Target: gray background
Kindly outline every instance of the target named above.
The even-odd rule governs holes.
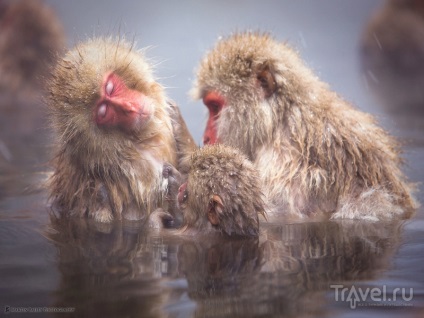
[[[188,94],[194,79],[194,72],[203,54],[213,46],[219,36],[224,36],[238,30],[258,30],[270,32],[279,40],[288,42],[298,50],[308,65],[337,92],[360,108],[373,113],[380,112],[372,101],[358,67],[358,41],[364,25],[371,14],[384,1],[372,0],[338,1],[331,0],[263,1],[220,0],[216,1],[140,1],[132,0],[110,1],[87,0],[59,1],[45,1],[55,9],[65,28],[69,46],[93,36],[110,35],[123,35],[129,39],[135,39],[138,48],[151,47],[147,52],[147,56],[156,64],[155,73],[158,79],[167,89],[167,94],[179,104],[193,136],[200,143],[205,120],[205,109],[200,101],[192,101]]]

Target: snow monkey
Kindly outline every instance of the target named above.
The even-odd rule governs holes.
[[[252,164],[242,153],[235,149],[222,145],[209,145],[197,150],[192,154],[187,177],[182,176],[172,166],[168,166],[167,175],[170,187],[175,183],[179,185],[183,183],[179,188],[174,186],[172,195],[177,197],[178,205],[183,214],[184,220],[183,226],[179,233],[188,235],[217,233],[226,236],[259,236],[259,215],[265,216],[266,207],[263,197],[259,176]]]
[[[169,106],[162,86],[155,81],[151,68],[141,52],[136,51],[132,45],[121,39],[97,38],[77,45],[59,61],[53,73],[53,77],[48,86],[47,104],[51,115],[51,122],[58,138],[53,162],[55,170],[49,181],[49,187],[54,205],[67,214],[81,217],[86,216],[102,222],[109,222],[115,219],[142,220],[158,207],[162,206],[164,193],[166,186],[162,174],[164,161],[176,166],[178,159],[176,142],[174,138]]]
[[[266,34],[243,32],[221,39],[201,61],[192,93],[195,98],[201,98],[210,112],[203,138],[204,144],[222,143],[239,149],[246,154],[260,174],[266,198],[276,206],[275,212],[298,217],[366,219],[375,220],[410,217],[417,205],[411,194],[413,188],[407,181],[400,169],[401,160],[397,142],[377,125],[373,117],[356,109],[331,90],[327,84],[319,80],[302,61],[297,53],[285,44],[278,42]]]

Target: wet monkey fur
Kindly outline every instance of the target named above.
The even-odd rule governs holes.
[[[298,217],[366,219],[373,220],[398,218],[403,219],[411,216],[417,203],[412,196],[413,189],[400,170],[401,160],[398,143],[377,125],[373,117],[356,109],[332,91],[307,68],[296,52],[285,44],[278,42],[266,34],[243,32],[219,40],[213,49],[205,55],[200,64],[192,93],[195,98],[202,99],[210,112],[203,139],[205,144],[222,143],[239,149],[246,154],[260,174],[267,199],[276,206],[276,213]]]
[[[187,176],[182,175],[171,166],[166,167],[168,182],[171,191],[169,195],[176,198],[178,208],[183,215],[184,220],[183,225],[178,233],[182,235],[215,234],[232,237],[251,236],[259,236],[259,215],[266,216],[266,206],[262,192],[259,175],[249,160],[236,149],[222,145],[209,145],[195,151],[191,156]]]
[[[54,172],[48,182],[51,198],[55,207],[66,214],[81,217],[86,216],[102,222],[109,222],[115,219],[142,220],[158,207],[162,207],[165,186],[163,182],[162,172],[164,161],[177,166],[178,155],[169,111],[170,107],[162,87],[153,77],[151,68],[141,52],[137,51],[123,39],[95,38],[79,44],[68,52],[58,63],[53,73],[53,78],[49,83],[47,101],[52,126],[56,134],[57,140],[53,162]]]

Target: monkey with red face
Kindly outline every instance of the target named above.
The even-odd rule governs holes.
[[[303,63],[296,52],[284,44],[276,41],[268,35],[247,32],[235,34],[219,41],[200,63],[193,92],[194,98],[201,98],[210,112],[204,135],[204,144],[223,143],[237,148],[246,154],[260,174],[266,196],[275,206],[278,213],[297,217],[334,218],[357,218],[374,220],[410,217],[417,205],[411,193],[413,189],[400,170],[401,159],[396,141],[377,125],[372,117],[354,108],[329,89],[327,84],[320,81]]]
[[[163,162],[177,164],[177,150],[169,113],[170,107],[166,100],[163,88],[153,78],[151,69],[141,53],[134,50],[132,46],[123,40],[104,39],[98,38],[79,44],[62,58],[53,72],[53,77],[48,86],[49,95],[47,101],[51,122],[57,137],[55,156],[53,161],[54,171],[49,180],[48,185],[54,205],[63,213],[80,217],[86,216],[102,222],[109,222],[115,219],[141,220],[163,204],[164,189],[166,188],[162,174]]]

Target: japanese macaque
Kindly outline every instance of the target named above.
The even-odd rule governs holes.
[[[398,115],[424,116],[424,96],[423,92],[424,82],[424,1],[420,0],[387,0],[383,7],[373,14],[365,29],[360,42],[360,55],[363,72],[369,86],[390,113]]]
[[[215,232],[229,236],[258,236],[259,230],[259,215],[265,216],[265,205],[261,191],[260,180],[257,172],[250,161],[243,155],[235,149],[221,145],[206,146],[197,150],[192,154],[187,179],[179,188],[177,197],[179,209],[183,212],[184,225],[180,232],[184,234],[211,233]],[[168,167],[167,175],[169,188],[175,183],[181,184],[183,177],[173,167]],[[175,185],[170,193],[175,193]]]
[[[54,64],[57,52],[61,52],[65,44],[63,28],[52,9],[45,5],[39,1],[14,1],[5,6],[0,8],[0,75],[0,91],[5,88],[10,91],[19,91],[20,95],[29,89],[36,89],[43,88],[45,82],[44,78],[49,75],[50,67]]]
[[[165,186],[162,174],[163,163],[167,162],[176,165],[177,161],[176,144],[173,134],[169,108],[162,86],[155,81],[150,67],[141,53],[133,49],[132,45],[121,39],[97,38],[78,45],[66,54],[54,70],[53,77],[48,87],[49,94],[47,102],[51,117],[51,122],[57,136],[57,146],[54,162],[54,172],[49,181],[50,194],[55,206],[67,215],[87,216],[101,222],[109,222],[115,219],[139,220],[143,219],[158,207],[162,207]]]
[[[410,217],[417,204],[411,195],[412,187],[408,184],[399,168],[401,161],[397,142],[377,125],[372,116],[357,110],[329,89],[328,85],[322,82],[307,68],[294,50],[267,35],[245,32],[220,40],[201,62],[197,74],[197,80],[192,92],[195,98],[201,98],[210,112],[204,135],[204,144],[222,143],[238,148],[246,154],[260,174],[264,192],[268,200],[275,205],[277,214],[298,217],[366,219],[374,220]]]

